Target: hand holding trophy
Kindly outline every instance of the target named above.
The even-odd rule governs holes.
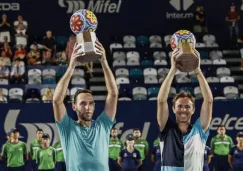
[[[173,51],[176,55],[174,61],[175,59],[175,65],[178,70],[182,72],[190,72],[195,70],[199,65],[200,56],[199,52],[195,49],[196,41],[195,37],[194,36],[190,31],[186,30],[180,30],[173,34],[173,35],[170,41],[170,44]]]
[[[77,11],[71,16],[70,21],[70,27],[74,34],[76,34],[77,43],[81,45],[81,48],[79,49],[79,53],[85,53],[85,55],[83,55],[77,58],[77,61],[83,63],[95,61],[101,57],[101,55],[97,53],[96,52],[95,42],[97,40],[95,32],[96,29],[98,24],[97,19],[94,13],[90,11],[85,9],[82,9]]]

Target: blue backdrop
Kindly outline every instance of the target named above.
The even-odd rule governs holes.
[[[21,134],[21,140],[26,142],[29,148],[29,143],[35,136],[35,132],[38,126],[46,132],[50,134],[52,139],[52,143],[54,143],[59,139],[57,130],[54,121],[52,104],[17,104],[0,104],[0,144],[4,144],[5,140],[6,132],[10,130],[13,127],[19,127]],[[156,102],[140,101],[136,102],[120,102],[119,101],[115,127],[119,129],[119,136],[123,139],[127,134],[131,133],[133,128],[140,128],[142,132],[142,136],[147,139],[150,145],[150,149],[151,149],[153,141],[158,137],[158,130],[156,118]],[[222,124],[226,126],[227,132],[232,137],[235,143],[235,136],[238,131],[243,131],[243,108],[240,106],[243,104],[243,100],[236,100],[232,101],[215,101],[213,108],[213,117],[210,129],[210,136],[208,140],[208,145],[212,136],[216,135],[217,126]],[[97,102],[94,117],[95,118],[104,110],[104,102]],[[192,119],[192,123],[198,118],[201,104],[201,101],[197,101],[196,106],[196,111]],[[71,104],[66,104],[68,113],[72,118],[76,119],[76,114],[72,111]],[[150,158],[149,156],[146,162],[150,165]],[[171,112],[170,116],[174,118],[174,116]]]
[[[69,20],[72,13],[81,8],[85,8],[94,11],[97,16],[99,24],[98,23],[97,35],[102,42],[109,41],[110,36],[129,34],[139,35],[144,34],[173,34],[176,30],[184,28],[192,30],[193,24],[193,17],[195,10],[198,5],[203,5],[205,9],[206,19],[210,33],[216,34],[218,40],[222,42],[228,39],[228,28],[225,19],[232,1],[237,5],[237,9],[242,15],[243,6],[242,1],[230,0],[226,1],[218,0],[142,0],[51,0],[10,0],[12,1],[2,0],[0,3],[0,8],[1,12],[6,13],[11,23],[16,20],[18,14],[22,14],[25,20],[29,22],[29,35],[36,35],[43,36],[48,29],[52,30],[54,35],[70,35]]]

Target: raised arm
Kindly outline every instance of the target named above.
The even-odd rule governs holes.
[[[202,127],[204,130],[205,131],[207,130],[211,121],[212,117],[212,112],[213,100],[213,96],[210,88],[200,68],[200,64],[195,71],[195,72],[197,76],[201,90],[203,98],[203,102],[200,113],[200,120]],[[200,55],[199,52],[198,54]]]
[[[100,60],[104,74],[105,80],[106,85],[108,93],[105,104],[105,108],[104,110],[111,120],[114,120],[116,114],[117,108],[118,94],[118,90],[114,76],[112,72],[106,59],[106,54],[105,50],[100,42],[97,39],[96,43],[97,53],[101,54],[102,56]]]
[[[169,112],[168,105],[167,101],[169,93],[173,79],[176,72],[175,62],[174,59],[176,55],[178,55],[176,50],[174,50],[171,57],[171,67],[169,72],[162,84],[160,88],[159,93],[157,99],[157,119],[160,129],[160,131],[164,131],[163,130],[167,122],[169,116]]]
[[[66,112],[66,108],[64,104],[64,98],[65,98],[68,86],[73,73],[76,66],[76,60],[78,56],[84,55],[84,53],[79,53],[78,50],[81,46],[76,43],[75,46],[75,47],[71,56],[70,63],[64,75],[60,80],[57,85],[53,96],[53,104],[55,120],[58,122],[61,121]]]

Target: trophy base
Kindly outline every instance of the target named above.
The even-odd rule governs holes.
[[[182,72],[190,72],[194,70],[198,67],[200,58],[199,59],[198,53],[197,53],[192,49],[192,45],[190,43],[184,42],[179,46],[179,54],[177,56],[175,60],[177,69]]]
[[[97,60],[101,58],[101,55],[98,54],[94,52],[86,52],[84,56],[82,56],[78,57],[77,61],[82,63],[91,62],[97,61]]]
[[[177,58],[176,61],[176,66],[179,71],[184,72],[190,72],[194,70],[198,67],[199,63],[199,58],[193,54],[183,54]]]
[[[92,62],[98,60],[101,56],[94,51],[96,51],[95,42],[97,39],[96,34],[94,32],[84,31],[84,32],[77,34],[77,42],[82,45],[80,49],[79,50],[80,53],[83,52],[86,54],[83,56],[78,57],[77,61],[83,63],[88,62]]]

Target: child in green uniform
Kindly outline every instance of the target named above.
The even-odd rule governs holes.
[[[121,169],[121,168],[117,162],[117,160],[119,156],[120,151],[123,149],[123,144],[119,138],[118,137],[118,130],[116,128],[112,128],[111,133],[111,137],[109,141],[109,167],[110,171],[120,171]]]
[[[57,142],[56,142],[54,146],[56,153],[56,171],[66,171],[66,166],[64,158],[63,149],[63,148],[60,141],[59,141]]]
[[[42,139],[42,145],[40,149],[36,151],[36,161],[38,166],[38,170],[41,171],[54,171],[55,167],[55,161],[56,157],[55,150],[54,148],[50,146],[50,136],[47,134],[43,134]]]
[[[36,163],[36,154],[37,150],[41,147],[42,141],[43,130],[41,129],[37,129],[36,134],[36,139],[33,140],[30,145],[30,151],[29,155],[30,153],[31,165],[32,171],[38,171],[38,167]]]
[[[27,150],[25,142],[19,141],[19,130],[15,128],[14,128],[10,130],[11,141],[9,142],[4,144],[1,155],[3,159],[3,160],[7,160],[7,170],[10,171],[24,171],[25,169],[25,162],[27,159]]]
[[[141,138],[141,132],[139,128],[135,128],[133,131],[133,134],[135,142],[134,145],[135,149],[137,149],[140,153],[142,161],[144,161],[146,156],[148,155],[149,149],[148,143],[145,139]],[[141,165],[138,169],[138,171],[143,171],[142,166],[144,165]]]

